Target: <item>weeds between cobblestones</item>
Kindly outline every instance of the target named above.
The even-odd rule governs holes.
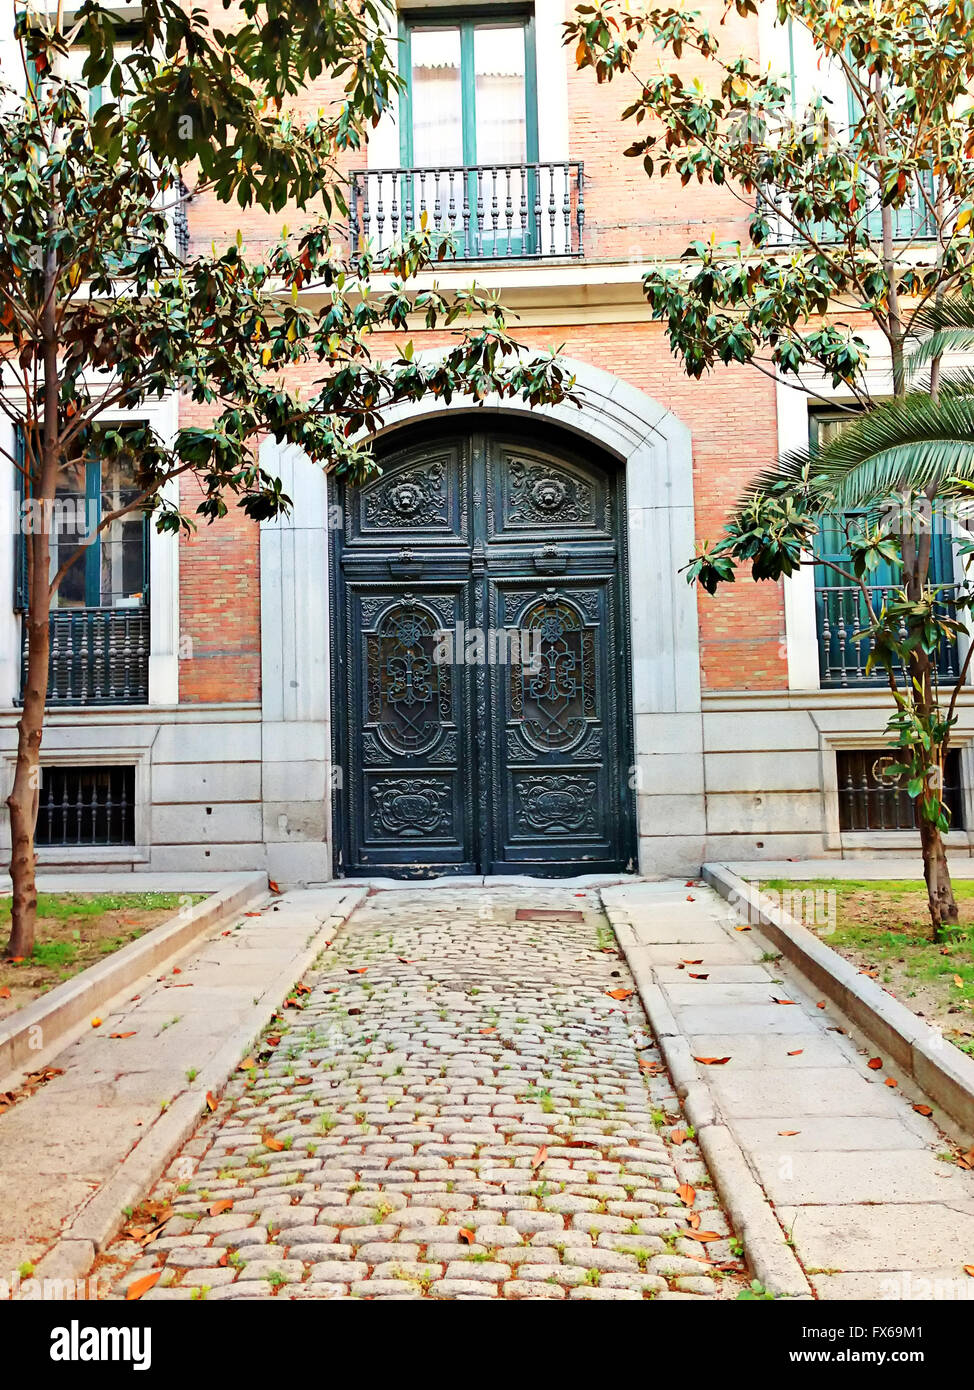
[[[126,1233],[105,1252],[97,1270],[118,1298],[141,1277],[161,1272],[147,1299],[320,1298],[698,1299],[735,1297],[744,1283],[739,1248],[714,1194],[639,1004],[630,978],[593,892],[528,888],[403,889],[369,896],[306,979],[151,1196],[169,1218],[150,1245]],[[581,920],[517,921],[516,911],[525,908],[581,913]]]

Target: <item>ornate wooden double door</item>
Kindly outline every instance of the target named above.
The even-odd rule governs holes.
[[[561,433],[518,425],[516,432],[492,415],[477,415],[479,427],[409,433],[408,442],[380,456],[382,472],[364,486],[339,489],[340,542],[333,547],[333,660],[336,780],[336,870],[343,874],[374,873],[405,877],[479,873],[571,874],[631,869],[634,843],[625,568],[621,480],[610,459],[591,457]]]

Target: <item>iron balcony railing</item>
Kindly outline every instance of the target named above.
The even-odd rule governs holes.
[[[140,704],[148,702],[149,612],[146,607],[121,608],[94,607],[81,609],[64,609],[53,612],[50,619],[51,649],[47,700],[52,705]],[[27,630],[25,621],[22,625],[21,693],[26,682],[27,662]]]
[[[868,617],[860,590],[849,585],[815,586],[818,633],[820,680],[823,688],[885,686],[887,678],[882,668],[874,669],[867,675],[866,666],[871,647],[869,638],[857,637],[868,625]],[[960,667],[956,640],[942,642],[936,654],[938,674],[943,682],[956,682]],[[957,617],[956,600],[960,585],[940,585],[937,608],[943,616],[953,619]],[[869,586],[870,598],[874,611],[879,611],[885,601],[896,602],[901,592],[893,586]],[[901,634],[906,636],[906,627],[902,625]]]
[[[434,232],[446,233],[450,239],[449,258],[456,261],[569,258],[583,255],[584,197],[583,165],[579,162],[551,161],[505,165],[487,164],[436,167],[355,170],[350,175],[350,233],[353,250],[364,238],[381,248],[424,224]]]
[[[793,244],[804,239],[803,227],[818,243],[827,244],[844,240],[845,230],[827,221],[814,221],[796,226],[791,215],[791,203],[785,194],[770,195],[762,191],[758,196],[758,209],[770,223],[771,231],[764,243],[767,247]],[[891,209],[893,240],[899,242],[928,239],[936,236],[936,226],[918,180],[900,207]],[[858,219],[871,241],[879,241],[882,235],[882,205],[878,192],[858,212]],[[923,181],[923,189],[930,196],[931,182],[928,174]]]

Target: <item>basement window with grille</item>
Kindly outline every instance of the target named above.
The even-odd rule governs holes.
[[[135,766],[46,766],[41,768],[41,783],[35,844],[48,847],[85,847],[135,845]]]
[[[895,752],[874,748],[837,751],[837,763],[840,829],[847,832],[915,830],[914,802],[906,790],[907,777],[888,773],[888,768],[897,762]],[[944,799],[951,812],[951,826],[956,829],[964,828],[963,802],[959,750],[947,752],[944,769]]]

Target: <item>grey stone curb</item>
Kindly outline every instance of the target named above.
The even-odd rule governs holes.
[[[241,910],[251,901],[267,892],[266,872],[248,872],[235,875],[233,881],[184,912],[180,912],[147,933],[10,1016],[0,1027],[0,1079],[29,1063],[32,1067],[53,1050],[60,1050],[70,1032],[120,992],[196,942],[198,938],[224,918]],[[138,882],[134,875],[126,875],[118,891],[138,891]],[[30,1044],[38,1035],[44,1039],[42,1052]]]
[[[603,903],[603,908],[616,934],[687,1119],[692,1124],[720,1198],[745,1248],[747,1262],[754,1276],[769,1292],[781,1297],[812,1299],[814,1294],[794,1252],[790,1249],[771,1205],[729,1129],[720,1123],[711,1087],[698,1070],[688,1042],[675,1021],[649,961],[643,955],[624,913]]]
[[[721,1199],[745,1248],[748,1262],[756,1277],[768,1291],[783,1297],[812,1299],[814,1295],[794,1252],[785,1241],[779,1221],[730,1130],[721,1124],[710,1124],[697,1131],[698,1142]]]
[[[760,925],[764,933],[786,957],[916,1084],[943,1113],[938,1118],[942,1125],[945,1118],[960,1126],[964,1138],[974,1134],[974,1058],[967,1057],[927,1024],[784,911],[776,907],[755,888],[722,864],[705,864],[702,871],[702,878],[753,924]]]
[[[162,1174],[180,1148],[190,1139],[206,1109],[206,1093],[221,1091],[255,1040],[281,1007],[296,982],[307,972],[323,949],[333,940],[335,933],[368,894],[363,887],[340,914],[332,915],[315,933],[308,946],[274,977],[242,1023],[231,1033],[218,1053],[201,1069],[191,1088],[181,1093],[128,1154],[112,1177],[96,1192],[38,1264],[35,1273],[40,1278],[80,1278],[96,1256],[112,1239],[124,1220],[123,1208],[136,1206]]]

